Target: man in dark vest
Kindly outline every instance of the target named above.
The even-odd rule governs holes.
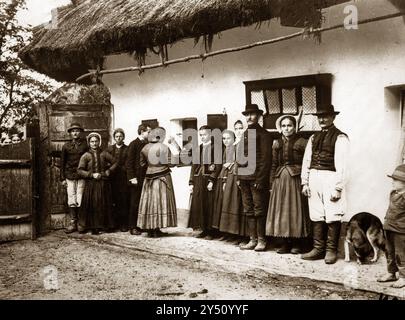
[[[322,130],[311,136],[307,145],[304,156],[301,175],[303,188],[303,194],[308,197],[310,214],[310,217],[313,223],[313,250],[301,256],[306,260],[317,260],[325,258],[325,264],[334,264],[337,260],[337,254],[342,218],[346,211],[346,199],[345,188],[347,177],[347,157],[349,150],[349,140],[347,135],[334,126],[334,122],[336,115],[340,113],[335,111],[333,105],[328,104],[319,106],[316,114],[319,123]]]
[[[247,244],[239,246],[242,250],[249,250],[262,251],[266,250],[265,226],[269,196],[269,179],[272,160],[272,147],[273,141],[270,135],[258,122],[260,117],[263,113],[256,104],[249,104],[242,113],[246,118],[248,127],[237,147],[237,159],[238,181],[241,191],[243,208],[248,220],[248,231],[250,240]],[[248,162],[243,163],[241,156],[242,151]]]
[[[129,219],[128,223],[129,231],[132,235],[141,235],[141,230],[137,226],[138,211],[142,189],[147,167],[145,166],[141,166],[140,158],[141,150],[148,142],[148,137],[151,127],[147,125],[142,124],[138,126],[138,137],[129,144],[128,149],[128,153],[126,162],[127,178],[130,184],[130,204]]]

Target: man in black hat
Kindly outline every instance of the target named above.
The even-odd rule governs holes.
[[[272,159],[272,147],[273,141],[270,135],[258,122],[260,117],[263,113],[256,104],[250,104],[246,106],[246,110],[242,112],[246,119],[248,127],[237,147],[238,151],[237,159],[238,175],[238,180],[241,190],[243,208],[248,220],[248,232],[251,240],[246,244],[239,247],[242,249],[247,250],[264,251],[266,248],[265,227],[268,199],[269,178]],[[247,162],[242,161],[241,152],[243,152],[243,156],[247,158]]]
[[[334,122],[336,115],[340,113],[335,111],[333,105],[328,104],[319,106],[316,114],[321,130],[310,137],[304,156],[301,175],[304,195],[308,196],[310,215],[313,225],[313,250],[301,256],[306,260],[317,260],[325,258],[325,264],[334,264],[337,260],[337,252],[341,226],[341,220],[346,211],[346,201],[345,188],[347,172],[347,155],[349,151],[349,140],[346,134],[335,127]]]
[[[81,156],[86,152],[88,148],[85,140],[80,137],[81,133],[85,130],[77,123],[72,123],[67,130],[72,140],[65,143],[62,148],[61,157],[61,163],[60,178],[64,186],[67,187],[68,203],[69,209],[70,223],[65,233],[71,233],[77,230],[78,209],[81,205],[81,201],[84,189],[84,185],[85,181],[78,176],[77,170]]]

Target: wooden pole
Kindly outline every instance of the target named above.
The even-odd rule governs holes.
[[[171,60],[169,60],[163,63],[159,63],[135,67],[129,67],[103,70],[99,72],[100,75],[136,71],[143,71],[149,69],[153,69],[167,66],[172,64],[176,64],[200,59],[203,60],[207,58],[223,54],[245,50],[260,46],[262,46],[279,42],[295,38],[305,35],[309,35],[341,28],[346,26],[343,24],[338,24],[329,27],[319,28],[308,30],[304,30],[284,36],[257,42],[246,45],[224,49],[215,51],[208,53],[199,54]],[[386,20],[398,17],[404,16],[405,12],[397,12],[395,13],[373,18],[366,19],[358,21],[357,25]],[[89,72],[77,78],[76,81],[77,82],[93,75],[96,72]]]

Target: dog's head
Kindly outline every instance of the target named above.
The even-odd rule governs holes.
[[[365,262],[366,259],[369,255],[372,249],[366,237],[363,232],[359,231],[361,232],[354,232],[352,235],[351,242],[355,253],[357,257],[361,262]]]

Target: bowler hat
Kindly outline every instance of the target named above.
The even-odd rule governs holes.
[[[79,123],[73,123],[68,127],[67,132],[69,132],[74,129],[78,129],[82,131],[84,131],[84,130]]]
[[[245,111],[242,112],[243,115],[248,115],[246,114],[252,113],[263,114],[263,110],[259,109],[258,105],[256,104],[249,104],[245,106]]]
[[[398,180],[403,181],[405,182],[405,164],[403,164],[398,166],[397,166],[392,175],[388,175],[388,177]]]
[[[335,111],[333,104],[320,104],[322,105],[318,105],[316,113],[312,113],[312,115],[337,115],[341,112]]]

